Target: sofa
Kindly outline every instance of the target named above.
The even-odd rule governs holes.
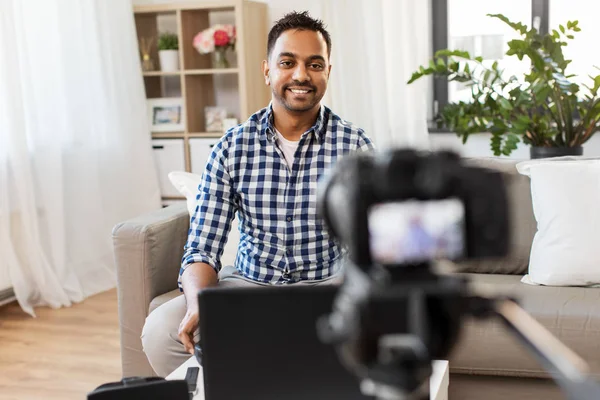
[[[514,160],[490,158],[466,160],[471,164],[499,170],[504,173],[509,194],[511,233],[510,253],[504,259],[462,263],[459,273],[469,278],[473,290],[489,294],[500,294],[515,297],[524,309],[568,346],[588,362],[594,377],[600,378],[600,289],[579,287],[557,287],[535,286],[520,282],[527,269],[531,244],[536,231],[536,223],[532,208],[529,178],[517,173]],[[140,337],[146,316],[161,304],[178,295],[177,282],[180,260],[189,225],[189,214],[185,204],[170,206],[118,224],[113,230],[114,255],[117,269],[122,368],[123,376],[147,376],[155,375],[143,352]],[[461,336],[450,357],[450,399],[470,400],[523,399],[563,399],[563,395],[545,371],[498,319],[482,320],[466,319]]]

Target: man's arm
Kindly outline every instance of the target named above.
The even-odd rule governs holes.
[[[364,130],[360,129],[359,129],[358,133],[358,137],[357,150],[360,151],[370,151],[375,149],[374,145],[371,139],[365,134]]]
[[[190,221],[190,228],[180,271],[179,286],[184,293],[187,305],[187,312],[179,327],[179,337],[188,352],[193,353],[194,344],[193,336],[199,322],[197,295],[198,291],[206,287],[217,285],[218,273],[221,267],[220,258],[224,249],[234,216],[235,209],[234,192],[228,170],[227,163],[228,147],[227,138],[223,138],[213,149],[201,181],[197,198],[197,207]]]
[[[198,326],[199,319],[197,293],[202,289],[216,285],[218,281],[218,277],[215,269],[208,264],[204,263],[196,263],[188,265],[181,277],[181,282],[187,305],[187,312],[179,327],[178,335],[180,339],[189,353],[194,354],[194,344],[193,335]]]

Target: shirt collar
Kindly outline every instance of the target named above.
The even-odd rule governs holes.
[[[314,124],[305,134],[310,134],[308,133],[313,132],[316,138],[319,143],[324,139],[325,133],[327,116],[326,113],[326,107],[320,104],[320,110],[317,116],[317,118]],[[276,141],[276,135],[275,128],[273,122],[273,114],[272,103],[269,103],[269,106],[267,107],[267,111],[264,115],[261,121],[264,131],[267,137],[271,141]]]

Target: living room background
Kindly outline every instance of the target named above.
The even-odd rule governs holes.
[[[325,103],[335,108],[340,114],[362,126],[373,136],[379,146],[384,148],[393,145],[408,145],[430,149],[451,148],[468,157],[490,156],[489,134],[473,135],[465,145],[452,133],[427,131],[427,122],[433,116],[433,84],[424,80],[420,85],[406,85],[406,80],[417,66],[426,63],[433,50],[431,30],[433,22],[432,13],[442,3],[448,8],[449,43],[469,43],[481,49],[484,38],[493,44],[501,32],[495,25],[482,23],[486,13],[504,13],[527,24],[531,22],[531,7],[533,3],[544,3],[549,10],[547,25],[552,28],[570,19],[579,19],[582,30],[566,51],[566,56],[573,59],[572,67],[577,72],[592,72],[593,65],[600,65],[600,56],[593,50],[600,28],[595,22],[594,17],[600,9],[600,4],[583,0],[548,0],[479,2],[472,0],[432,0],[432,2],[343,0],[262,0],[268,7],[268,22],[272,23],[289,10],[307,10],[316,17],[323,18],[328,25],[334,38],[333,67],[330,88],[324,99]],[[600,137],[594,136],[586,145],[586,156],[600,156]],[[9,269],[0,266],[0,293],[12,287]],[[170,0],[132,0],[133,5],[165,3]],[[528,158],[526,146],[520,145],[512,157]],[[485,50],[501,54],[492,44]]]

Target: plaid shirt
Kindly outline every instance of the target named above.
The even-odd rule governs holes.
[[[234,265],[245,277],[256,281],[275,284],[291,283],[303,280],[320,280],[336,272],[336,261],[340,258],[341,249],[328,234],[316,211],[316,192],[319,178],[339,157],[357,150],[368,150],[374,147],[364,131],[343,120],[323,105],[314,125],[301,136],[292,167],[288,166],[276,140],[271,105],[252,115],[245,123],[229,130],[214,147],[202,177],[197,198],[198,204],[192,217],[179,276],[179,286],[181,290],[181,276],[188,265],[199,262],[210,264],[218,273],[221,267],[220,259],[236,212],[239,220],[240,240]]]

